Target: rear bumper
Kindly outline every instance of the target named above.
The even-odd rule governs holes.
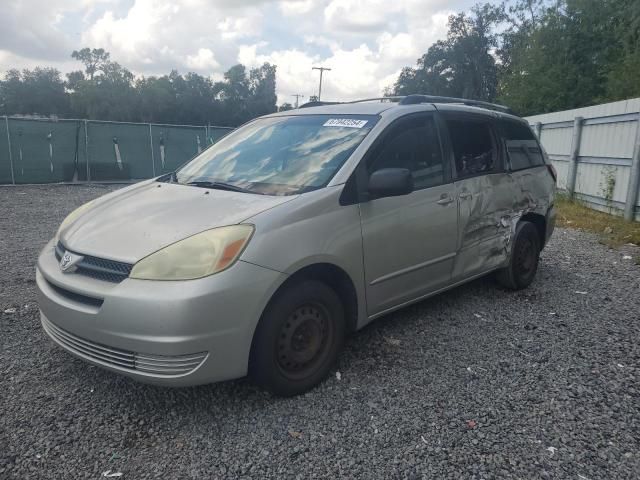
[[[285,278],[284,274],[241,261],[229,269],[213,276],[191,281],[174,282],[142,281],[128,278],[116,284],[60,271],[50,242],[39,257],[36,274],[39,307],[44,330],[59,345],[72,354],[91,363],[145,382],[171,386],[195,385],[246,376],[253,332],[269,298]]]

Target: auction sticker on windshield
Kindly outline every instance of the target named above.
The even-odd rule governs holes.
[[[335,127],[361,128],[367,124],[368,120],[361,120],[345,118],[340,119],[339,117],[335,119],[330,119],[325,122],[322,126]]]

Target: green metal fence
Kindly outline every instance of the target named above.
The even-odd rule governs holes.
[[[219,139],[232,129],[227,127],[166,125],[80,120],[58,120],[0,117],[0,184],[126,181],[150,178],[173,170]]]

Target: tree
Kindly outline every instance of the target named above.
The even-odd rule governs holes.
[[[220,115],[217,119],[217,123],[221,125],[238,125],[244,123],[249,117],[248,107],[245,100],[249,98],[250,92],[249,81],[246,74],[246,69],[243,65],[239,64],[230,68],[224,75],[224,81],[218,82],[214,85],[214,93],[220,104]]]
[[[205,124],[210,120],[214,101],[213,84],[210,79],[189,71],[184,77],[174,76],[174,91],[176,95],[177,119],[180,123],[188,123]]]
[[[6,114],[45,115],[45,116],[56,115],[65,116],[69,110],[69,97],[65,90],[65,84],[58,69],[37,67],[32,70],[26,69],[21,72],[15,69],[8,71],[4,81],[0,82],[0,111]]]
[[[470,15],[463,12],[449,17],[447,38],[437,42],[428,49],[427,53],[418,59],[416,68],[406,67],[401,71],[392,91],[395,95],[404,95],[414,93],[451,96],[484,100],[494,100],[497,90],[497,65],[492,52],[498,45],[499,39],[494,27],[504,21],[505,15],[503,7],[496,7],[489,4],[473,6]]]
[[[272,113],[277,111],[276,80],[276,66],[265,62],[260,68],[251,69],[249,77],[249,99],[248,112],[250,117],[254,117]]]
[[[606,95],[608,99],[616,100],[640,96],[640,2],[633,0],[622,0],[617,11],[617,19],[615,29],[615,36],[619,39],[621,47],[618,51],[620,55],[618,61],[612,66],[607,75]]]
[[[134,121],[140,118],[136,109],[136,92],[133,85],[134,75],[128,70],[116,62],[109,62],[101,67],[101,73],[93,78],[85,79],[76,83],[74,93],[72,97],[72,104],[75,114],[81,118],[128,121]]]
[[[293,105],[291,103],[285,102],[278,107],[278,111],[282,112],[283,111],[288,111],[293,109]]]
[[[170,78],[166,75],[161,77],[143,77],[135,81],[135,88],[138,99],[138,113],[141,121],[145,122],[170,123],[175,120],[175,113],[177,108],[175,92]]]
[[[168,75],[136,78],[131,71],[111,59],[110,54],[103,49],[84,48],[72,53],[72,57],[82,63],[85,69],[69,72],[64,82],[58,70],[47,68],[19,71],[14,69],[6,72],[4,80],[0,80],[0,114],[32,114],[68,116],[92,119],[205,125],[206,124],[236,126],[256,116],[276,112],[276,66],[266,63],[249,71],[241,64],[233,66],[225,73],[223,81],[214,83],[210,78],[191,72],[182,75],[174,69]]]
[[[103,69],[110,61],[110,54],[101,48],[96,49],[84,48],[78,51],[76,50],[72,51],[71,57],[79,61],[85,65],[85,72],[88,76],[90,80],[93,80],[94,76],[98,71]]]
[[[73,92],[78,89],[79,84],[85,80],[85,74],[81,71],[72,71],[66,75],[67,79],[66,83],[66,87],[69,91]]]
[[[553,2],[538,0],[522,0],[510,12],[511,27],[505,32],[503,44],[500,50],[501,65],[499,101],[510,105],[523,115],[568,109],[624,98],[640,94],[638,78],[640,71],[640,7],[637,0],[557,0]]]

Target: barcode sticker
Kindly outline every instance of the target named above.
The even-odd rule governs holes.
[[[341,127],[354,128],[358,128],[358,129],[363,127],[367,124],[368,120],[361,120],[345,118],[337,118],[333,119],[328,119],[322,126],[329,127]]]

